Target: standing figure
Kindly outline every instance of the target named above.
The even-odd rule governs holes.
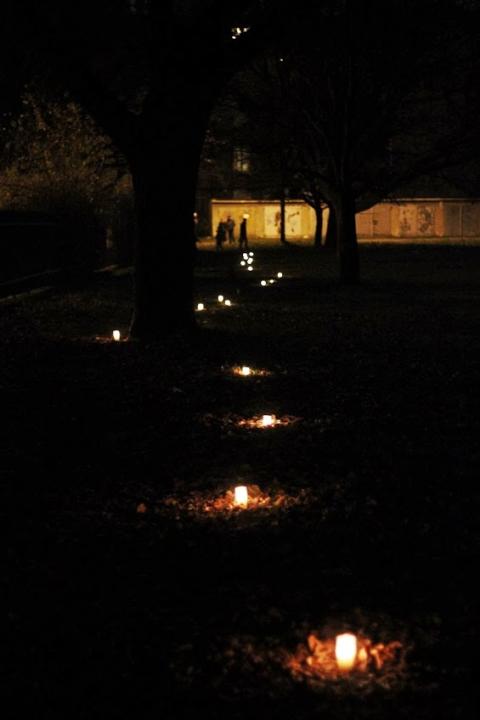
[[[234,234],[235,222],[232,217],[229,214],[227,217],[226,223],[226,228],[228,236],[228,240],[230,244],[234,244]]]
[[[247,225],[247,218],[244,216],[240,224],[239,239],[239,249],[248,250]]]
[[[226,238],[226,223],[221,220],[218,224],[216,234],[216,250],[218,251],[222,249],[223,242],[225,242]]]

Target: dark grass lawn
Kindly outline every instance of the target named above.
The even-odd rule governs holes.
[[[1,641],[6,657],[4,708],[12,701],[6,717],[19,716],[29,703],[31,718],[198,718],[379,718],[467,720],[474,717],[475,676],[472,653],[479,639],[474,581],[478,574],[478,420],[474,412],[479,376],[480,250],[472,248],[361,248],[364,282],[359,288],[338,287],[334,258],[305,249],[259,251],[254,273],[239,272],[237,255],[199,252],[196,297],[207,304],[196,335],[146,347],[136,343],[95,342],[95,336],[109,336],[114,328],[127,329],[131,308],[131,276],[98,276],[91,287],[0,303],[2,436],[0,440],[4,521],[7,553],[4,572],[7,623]],[[376,641],[401,640],[408,648],[406,677],[389,688],[372,681],[371,692],[361,692],[347,680],[316,688],[295,681],[277,659],[315,631],[320,635],[344,628],[366,632]],[[220,517],[189,513],[164,504],[166,497],[181,502],[190,492],[219,493],[242,481],[295,496],[308,489],[311,502],[276,511],[233,513]],[[235,420],[265,413],[301,417],[294,425],[258,431],[237,427]],[[274,373],[266,377],[236,378],[221,369],[236,364],[268,368]],[[285,278],[266,289],[258,283],[280,270]],[[233,300],[230,310],[215,303],[219,291]]]

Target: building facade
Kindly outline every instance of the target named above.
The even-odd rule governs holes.
[[[480,199],[450,198],[429,198],[413,199],[408,198],[382,202],[365,211],[358,213],[356,217],[357,236],[360,242],[370,242],[480,245]],[[238,235],[238,227],[244,215],[248,216],[248,234],[250,238],[265,241],[278,239],[280,234],[280,202],[273,200],[255,200],[215,199],[210,202],[210,235],[214,235],[219,222],[230,215],[235,221]],[[287,200],[286,205],[286,236],[288,240],[301,243],[309,243],[313,241],[316,220],[314,210],[302,200]],[[328,209],[324,210],[324,231],[327,225]]]

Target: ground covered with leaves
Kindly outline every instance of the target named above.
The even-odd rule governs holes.
[[[473,248],[361,248],[363,283],[357,287],[338,287],[334,257],[302,247],[256,252],[253,272],[241,267],[237,253],[199,251],[195,300],[204,303],[197,334],[148,345],[109,341],[113,328],[128,332],[133,283],[129,273],[99,274],[89,287],[59,290],[0,302],[2,431],[0,447],[7,557],[4,573],[7,629],[1,640],[7,656],[4,698],[12,717],[23,714],[28,703],[33,718],[194,718],[324,718],[473,719],[475,673],[472,653],[478,633],[474,584],[478,559],[478,420],[473,410],[478,383],[480,250]],[[364,658],[352,673],[338,673],[332,658],[333,637],[348,630],[359,635]],[[252,504],[245,509],[234,505],[233,487],[249,487]],[[258,421],[265,413],[285,421],[263,428]],[[232,370],[244,365],[264,372],[243,377]],[[232,300],[230,308],[217,301],[218,293]]]

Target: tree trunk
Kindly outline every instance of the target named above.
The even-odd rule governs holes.
[[[314,240],[314,247],[318,249],[322,248],[323,234],[323,207],[321,202],[316,202],[314,207],[316,222]]]
[[[336,249],[337,245],[337,236],[336,219],[334,206],[330,205],[329,207],[329,211],[325,241],[325,248],[330,249]]]
[[[280,191],[280,241],[283,245],[287,244],[286,235],[286,225],[285,221],[286,213],[286,205],[285,188],[283,182]]]
[[[359,266],[358,247],[355,220],[355,203],[350,189],[340,191],[335,199],[334,204],[337,229],[337,255],[339,260],[340,278],[341,282],[347,284],[356,284],[359,280]]]
[[[192,330],[195,326],[193,303],[193,286],[195,249],[193,215],[195,208],[195,193],[197,174],[203,136],[200,130],[190,125],[186,129],[181,122],[169,124],[168,131],[159,124],[157,116],[154,128],[150,127],[146,136],[154,139],[131,163],[137,223],[137,242],[135,262],[135,309],[130,332],[131,336],[138,339],[162,339],[168,334]]]

